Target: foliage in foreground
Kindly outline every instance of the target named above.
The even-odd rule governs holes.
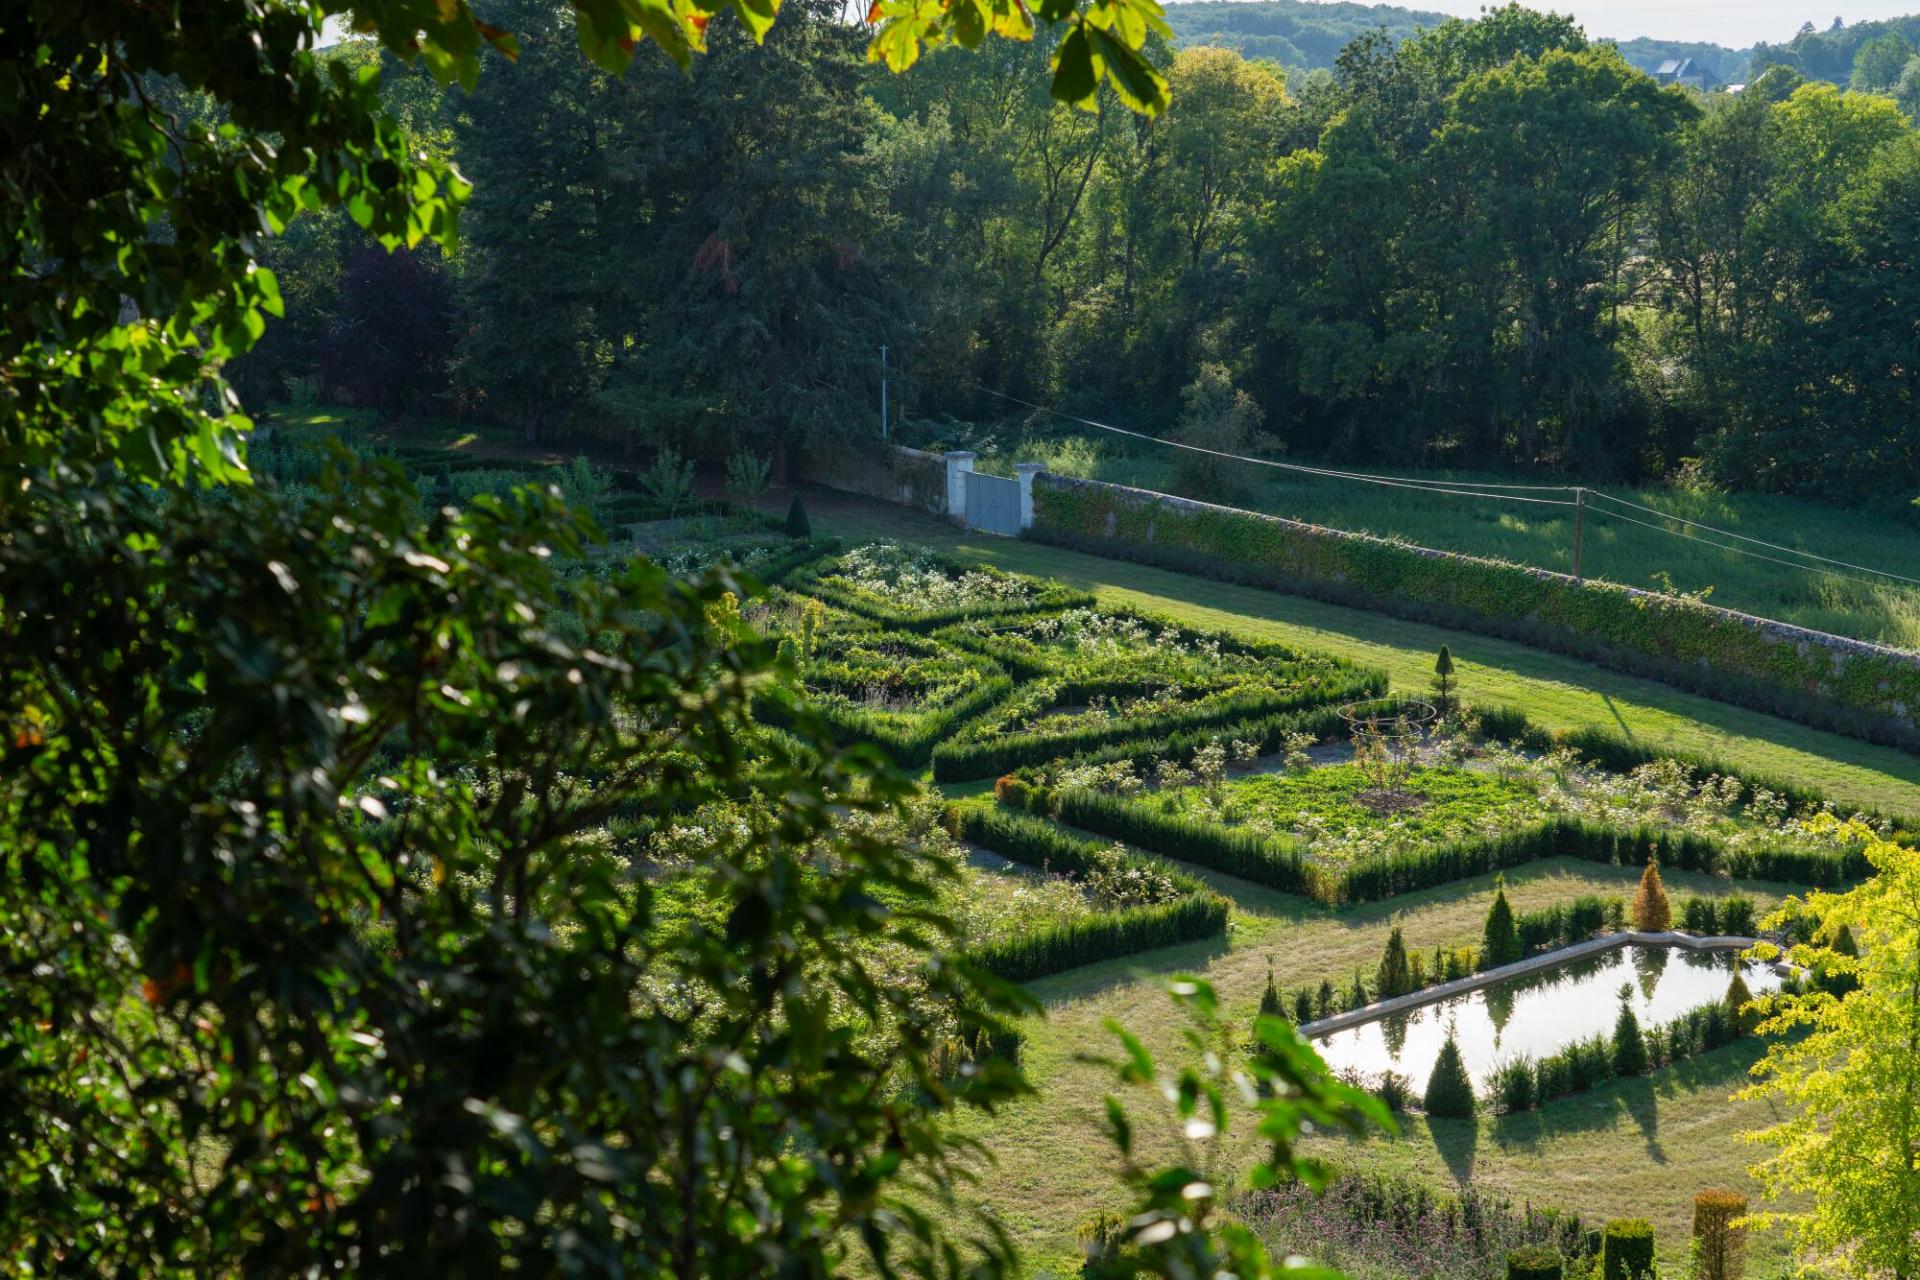
[[[641,564],[615,582],[559,582],[551,559],[579,554],[578,518],[532,491],[414,524],[412,495],[389,476],[357,474],[296,513],[263,489],[175,499],[63,476],[0,547],[0,704],[9,710],[0,831],[10,862],[0,885],[0,1015],[17,1033],[0,1070],[0,1245],[31,1264],[157,1275],[324,1269],[356,1256],[390,1270],[661,1270],[748,1275],[772,1268],[832,1272],[857,1241],[881,1258],[942,1253],[941,1230],[898,1193],[949,1184],[955,1147],[941,1113],[1009,1096],[1018,1080],[992,1063],[940,1080],[933,1010],[1007,1007],[954,964],[926,964],[912,985],[883,981],[855,940],[895,940],[922,953],[941,936],[935,865],[835,823],[838,812],[886,809],[907,785],[865,752],[834,754],[802,713],[796,747],[774,738],[752,754],[751,699],[779,695],[773,653],[732,616],[722,575],[689,587]],[[704,852],[720,923],[660,927],[647,889],[585,837],[616,813],[668,812],[760,794],[781,799]],[[562,607],[583,619],[591,645],[571,645],[548,625]]]
[[[1371,1095],[1335,1080],[1308,1042],[1282,1017],[1257,1018],[1252,1046],[1244,1054],[1237,1051],[1238,1030],[1223,1018],[1212,986],[1193,978],[1175,977],[1167,989],[1185,1016],[1182,1037],[1188,1065],[1163,1070],[1140,1042],[1112,1021],[1107,1024],[1122,1044],[1120,1057],[1098,1060],[1114,1070],[1122,1086],[1172,1102],[1174,1163],[1163,1166],[1144,1165],[1136,1155],[1134,1120],[1120,1098],[1110,1095],[1104,1100],[1108,1130],[1121,1158],[1121,1177],[1140,1202],[1141,1212],[1088,1239],[1090,1273],[1097,1276],[1147,1274],[1190,1280],[1229,1274],[1248,1280],[1336,1280],[1335,1272],[1274,1258],[1255,1232],[1237,1221],[1215,1222],[1221,1199],[1231,1098],[1258,1096],[1258,1132],[1267,1153],[1248,1181],[1253,1191],[1296,1185],[1313,1191],[1325,1187],[1331,1173],[1323,1163],[1298,1152],[1299,1139],[1313,1132],[1365,1133],[1371,1125],[1391,1133],[1397,1128],[1389,1112]]]
[[[1920,1266],[1920,980],[1920,854],[1875,836],[1865,846],[1874,877],[1846,893],[1812,893],[1788,900],[1766,926],[1798,925],[1809,937],[1786,953],[1802,969],[1857,982],[1842,998],[1824,981],[1772,1001],[1759,1033],[1777,1037],[1755,1070],[1759,1080],[1741,1096],[1786,1103],[1787,1118],[1748,1137],[1773,1149],[1753,1171],[1771,1196],[1805,1195],[1800,1207],[1757,1213],[1755,1223],[1790,1227],[1801,1250],[1829,1259],[1847,1276],[1912,1276]],[[1858,944],[1850,955],[1836,944],[1843,931]]]

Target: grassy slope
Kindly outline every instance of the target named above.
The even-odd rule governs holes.
[[[1387,670],[1397,689],[1424,689],[1439,645],[1448,643],[1461,670],[1461,693],[1470,702],[1518,705],[1549,728],[1601,725],[1662,747],[1709,753],[1738,766],[1817,785],[1838,802],[1920,813],[1920,758],[1804,727],[1522,645],[1062,549],[961,530],[935,518],[889,505],[812,490],[805,497],[816,530],[852,539],[890,538],[921,543],[1013,570],[1047,575],[1096,592],[1102,602],[1166,612],[1187,622],[1329,651]]]
[[[1238,904],[1229,942],[1197,943],[1087,968],[1034,984],[1048,1016],[1031,1019],[1023,1059],[1038,1094],[974,1127],[996,1161],[985,1173],[976,1200],[1003,1218],[1034,1262],[1070,1274],[1076,1224],[1119,1196],[1111,1148],[1102,1139],[1102,1098],[1114,1088],[1110,1071],[1080,1059],[1113,1046],[1103,1020],[1117,1018],[1165,1060],[1178,1062],[1179,1027],[1166,996],[1142,976],[1197,972],[1213,983],[1236,1020],[1252,1017],[1271,962],[1282,987],[1330,978],[1338,983],[1376,964],[1393,916],[1398,915],[1411,948],[1477,941],[1491,891],[1490,877],[1334,916],[1311,903],[1217,876],[1207,877]],[[1411,1172],[1445,1186],[1469,1179],[1516,1199],[1562,1205],[1590,1216],[1648,1216],[1656,1225],[1664,1258],[1683,1257],[1694,1190],[1714,1184],[1750,1189],[1744,1170],[1754,1154],[1730,1137],[1767,1119],[1762,1105],[1729,1102],[1756,1050],[1739,1045],[1646,1078],[1556,1102],[1541,1111],[1512,1118],[1483,1117],[1478,1123],[1411,1121],[1401,1137],[1317,1143],[1318,1153],[1350,1166]],[[1631,894],[1636,875],[1629,870],[1555,860],[1508,873],[1509,894],[1517,910],[1535,908],[1585,892]],[[1160,1130],[1151,1098],[1129,1097],[1142,1134]],[[1676,872],[1667,881],[1676,894],[1706,889],[1710,881]],[[1779,886],[1743,885],[1765,907],[1778,899]],[[1242,1123],[1234,1154],[1238,1165],[1253,1154]],[[1756,1241],[1757,1262],[1778,1252],[1778,1241]]]
[[[1333,527],[1407,539],[1422,545],[1494,557],[1564,572],[1572,570],[1573,508],[1495,501],[1313,478],[1249,467],[1230,493],[1182,474],[1180,456],[1166,450],[1143,453],[1102,440],[1013,445],[1017,456],[1053,459],[1057,469],[1094,478],[1240,506]],[[1711,590],[1714,603],[1807,626],[1908,647],[1920,647],[1920,589],[1886,580],[1810,572],[1632,523],[1658,520],[1648,514],[1595,500],[1588,503],[1583,542],[1583,571],[1591,576],[1643,588],[1658,587],[1664,572],[1681,591]],[[1602,484],[1598,490],[1659,511],[1776,544],[1904,574],[1920,552],[1920,537],[1908,521],[1767,494],[1716,494]],[[1497,483],[1554,483],[1553,478],[1441,472],[1407,473]],[[980,464],[1011,474],[1005,451],[987,455]],[[1772,550],[1746,545],[1746,550],[1779,558]],[[1564,493],[1528,494],[1566,500]]]

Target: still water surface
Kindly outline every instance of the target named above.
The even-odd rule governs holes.
[[[1781,977],[1770,965],[1740,962],[1734,952],[1694,952],[1676,948],[1630,945],[1335,1033],[1315,1041],[1320,1054],[1337,1071],[1353,1068],[1374,1076],[1388,1067],[1409,1078],[1415,1091],[1423,1090],[1451,1022],[1455,1028],[1460,1050],[1476,1085],[1484,1084],[1494,1066],[1522,1055],[1538,1058],[1594,1035],[1610,1036],[1617,1019],[1622,985],[1631,986],[1631,1001],[1643,1028],[1670,1020],[1692,1009],[1724,997],[1735,965],[1740,963],[1748,987],[1757,995],[1778,988]]]

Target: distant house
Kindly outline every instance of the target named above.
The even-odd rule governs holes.
[[[1665,59],[1653,72],[1654,79],[1661,84],[1681,84],[1703,92],[1716,88],[1719,83],[1716,76],[1704,66],[1691,58]]]

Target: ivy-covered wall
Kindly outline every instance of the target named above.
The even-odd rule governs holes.
[[[1920,750],[1920,655],[1767,620],[1694,601],[1483,558],[1465,556],[1111,484],[1043,473],[1034,480],[1034,539],[1520,640],[1851,735]]]
[[[851,492],[945,516],[948,510],[946,460],[942,455],[900,446],[883,447],[861,451],[842,448],[808,450],[797,459],[797,478],[807,482]]]

